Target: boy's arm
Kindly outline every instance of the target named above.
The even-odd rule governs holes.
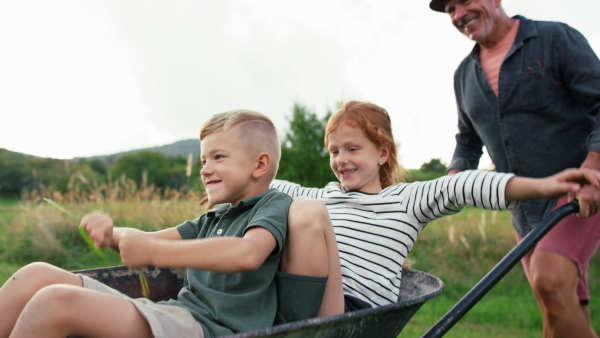
[[[270,231],[262,227],[253,227],[247,231],[243,237],[225,237],[178,241],[167,240],[129,231],[122,232],[119,236],[115,236],[123,263],[131,267],[146,266],[192,268],[224,273],[243,272],[253,271],[260,267],[267,258],[275,249],[277,245],[276,239]]]
[[[182,238],[176,228],[170,228],[154,232],[147,232],[133,228],[115,227],[112,219],[110,215],[101,211],[97,210],[89,213],[84,216],[81,221],[81,224],[88,233],[90,237],[98,247],[103,249],[108,247],[112,248],[118,252],[118,248],[115,242],[115,236],[121,236],[125,233],[135,233],[141,236],[146,236],[159,239],[170,240],[181,240]]]
[[[600,186],[600,171],[589,169],[568,169],[554,175],[544,178],[536,178],[514,177],[509,180],[506,187],[506,199],[512,201],[526,200],[540,198],[551,199],[555,199],[567,194],[575,194],[580,191],[582,186],[587,185],[591,185],[596,187]]]

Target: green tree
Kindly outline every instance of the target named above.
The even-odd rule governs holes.
[[[441,162],[440,158],[434,158],[427,162],[423,163],[419,170],[407,170],[406,180],[407,182],[422,181],[430,180],[438,178],[445,175],[447,168],[445,164]]]
[[[445,173],[447,169],[447,166],[443,163],[442,162],[440,158],[434,158],[427,162],[423,163],[420,169],[421,171],[426,172],[441,172]]]
[[[0,195],[10,197],[17,197],[21,190],[27,170],[25,167],[25,156],[20,154],[8,151],[4,149],[0,149]]]
[[[328,152],[324,145],[324,139],[326,123],[331,114],[330,111],[324,119],[319,119],[317,115],[312,111],[298,103],[294,103],[293,110],[291,118],[288,117],[289,127],[282,142],[282,156],[279,170],[277,178],[294,182],[309,187],[322,187],[326,184],[337,179],[329,167],[329,157]]]
[[[169,157],[161,153],[150,151],[141,151],[136,153],[126,154],[119,156],[111,169],[114,178],[122,175],[133,180],[139,184],[155,185],[162,188],[169,186],[178,188],[186,184],[185,167],[186,169],[186,159],[180,156],[176,157]],[[146,180],[144,183],[144,175]]]

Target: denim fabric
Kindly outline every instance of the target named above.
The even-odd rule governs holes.
[[[494,93],[480,64],[478,44],[456,69],[454,83],[459,117],[455,151],[449,169],[477,169],[484,144],[498,172],[509,172],[528,177],[546,177],[567,168],[580,166],[589,151],[600,151],[600,61],[583,36],[577,31],[563,23],[532,21],[520,16],[516,16],[520,21],[519,29],[514,43],[504,60],[499,73],[498,98]],[[553,201],[533,200],[519,203],[512,211],[514,228],[524,237],[555,206]]]

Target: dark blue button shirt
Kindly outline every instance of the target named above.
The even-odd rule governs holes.
[[[497,98],[493,91],[481,66],[478,44],[456,69],[454,82],[459,118],[456,149],[449,169],[477,169],[484,144],[498,172],[509,172],[528,177],[546,177],[567,168],[580,166],[589,151],[600,152],[600,61],[584,37],[576,30],[563,23],[534,21],[516,15],[520,23],[515,41],[504,60],[499,73]],[[513,211],[513,226],[523,236],[536,226],[554,206],[554,202],[545,200],[534,200],[520,203]]]

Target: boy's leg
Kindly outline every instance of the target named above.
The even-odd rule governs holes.
[[[22,311],[15,325],[11,337],[62,337],[71,336],[90,337],[94,336],[107,337],[152,337],[152,333],[148,324],[130,300],[92,290],[70,285],[53,285],[44,288],[35,294]]]
[[[67,271],[46,263],[32,263],[22,268],[10,277],[0,289],[0,323],[0,337],[8,337],[23,309],[30,300],[38,291],[47,286],[55,284],[64,284],[78,286],[83,286],[82,281],[80,277]]]
[[[288,237],[283,251],[280,270],[285,273],[323,277],[328,276],[326,289],[318,316],[325,316],[344,313],[344,304],[339,254],[336,240],[329,214],[324,204],[318,200],[307,198],[295,198],[290,208],[288,220]]]

